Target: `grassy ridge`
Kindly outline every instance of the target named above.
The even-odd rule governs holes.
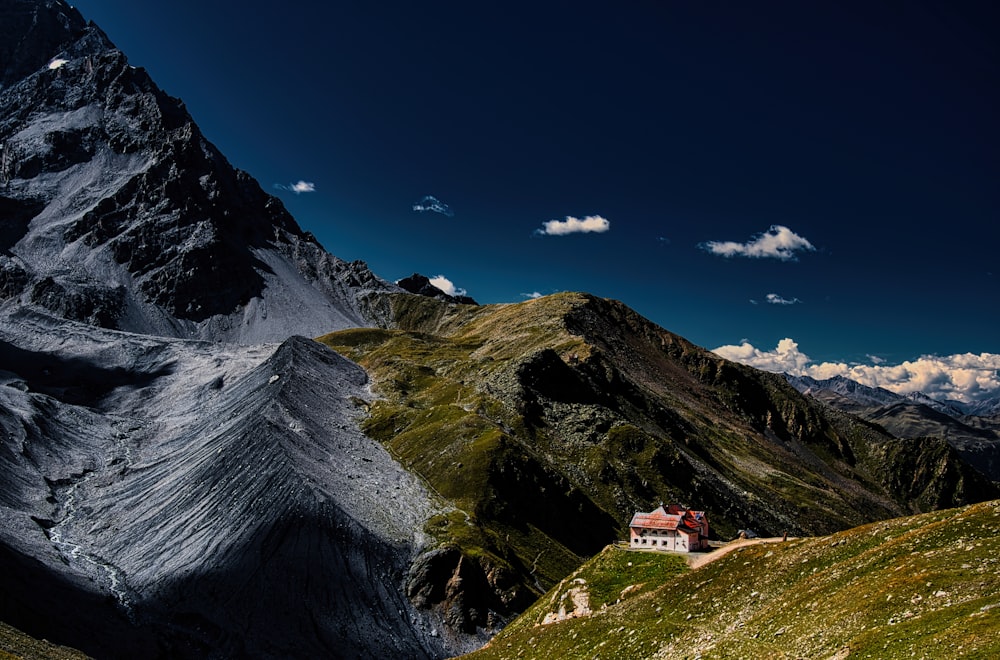
[[[668,563],[647,570],[639,580],[644,587],[603,609],[595,606],[593,615],[540,626],[540,622],[576,579],[595,585],[607,580],[607,572],[626,575],[621,563],[644,555],[610,547],[554,589],[491,641],[486,648],[468,656],[472,660],[547,657],[576,658],[880,658],[1000,658],[1000,500],[866,525],[832,535],[741,548],[699,569],[680,573]]]
[[[429,522],[428,529],[443,545],[457,546],[465,556],[477,559],[505,617],[522,609],[615,538],[624,538],[627,521],[635,510],[650,510],[659,501],[684,502],[707,511],[717,537],[730,538],[747,526],[765,534],[823,534],[864,522],[997,497],[997,492],[966,473],[944,441],[898,442],[870,424],[836,415],[798,393],[781,378],[724,360],[649,322],[622,304],[582,294],[564,293],[512,305],[452,305],[417,295],[392,294],[378,300],[391,328],[344,330],[318,339],[365,367],[379,396],[363,423],[365,430],[456,509]]]
[[[35,660],[86,660],[90,657],[69,647],[56,645],[44,640],[38,640],[5,623],[0,622],[0,660],[28,659]]]
[[[562,351],[586,351],[583,342],[560,329],[561,314],[573,304],[572,298],[554,298],[540,305],[494,306],[450,306],[416,296],[395,296],[393,315],[401,329],[389,330],[367,329],[345,330],[318,339],[362,365],[371,373],[381,398],[372,405],[364,425],[367,434],[384,444],[403,465],[421,475],[434,490],[454,504],[462,513],[433,519],[428,530],[443,542],[456,542],[466,554],[489,557],[490,562],[532,576],[536,596],[581,563],[580,548],[569,548],[531,521],[504,508],[509,498],[496,492],[520,480],[558,484],[560,477],[540,467],[543,461],[516,438],[527,435],[521,415],[483,385],[504,376],[513,362],[532,352],[554,346]]]

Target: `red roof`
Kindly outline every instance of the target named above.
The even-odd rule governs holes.
[[[639,512],[635,513],[629,525],[632,528],[671,530],[678,530],[683,532],[696,533],[700,531],[699,524],[704,518],[704,512],[685,510],[675,505],[670,505],[670,514],[661,506],[649,513]]]

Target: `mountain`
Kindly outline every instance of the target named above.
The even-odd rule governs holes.
[[[5,61],[0,98],[0,312],[29,305],[65,318],[143,334],[244,342],[279,341],[294,333],[312,336],[337,328],[372,324],[365,301],[370,292],[401,290],[375,277],[362,262],[347,263],[327,253],[311,235],[301,230],[278,199],[266,194],[249,175],[236,169],[206,140],[180,101],[163,93],[142,69],[133,67],[96,26],[86,23],[75,9],[58,0],[4,0],[2,8]]]
[[[763,533],[821,534],[873,520],[993,498],[1000,493],[939,437],[900,441],[877,426],[805,398],[781,378],[728,362],[660,328],[620,303],[583,294],[563,294],[515,305],[477,305],[427,289],[423,277],[411,278],[420,296],[330,254],[248,175],[233,168],[200,132],[181,102],[166,95],[73,8],[59,0],[0,0],[0,486],[0,621],[98,657],[445,657],[477,648],[548,589],[621,534],[632,512],[666,498],[707,510],[720,537],[748,527]]]
[[[294,337],[278,345],[250,346],[162,339],[98,329],[26,312],[2,334],[4,362],[18,374],[7,373],[0,388],[0,423],[5,435],[0,509],[6,621],[23,629],[53,639],[44,622],[58,621],[60,640],[101,657],[151,656],[196,657],[209,653],[274,657],[359,656],[374,652],[407,657],[441,657],[445,644],[430,633],[442,623],[411,605],[400,587],[415,555],[428,544],[422,531],[425,521],[450,509],[351,422],[367,397],[367,377],[359,367],[310,340]]]
[[[400,289],[376,277],[360,262],[346,263],[329,254],[246,174],[233,168],[202,135],[180,101],[167,96],[71,6],[56,0],[1,0],[0,5],[0,263],[0,464],[0,565],[4,576],[0,618],[42,638],[58,639],[101,657],[202,657],[207,654],[266,657],[369,656],[441,657],[480,643],[482,637],[450,632],[439,616],[415,609],[402,588],[412,561],[428,547],[425,520],[451,509],[358,429],[359,406],[369,397],[366,374],[357,366],[301,336],[372,324],[369,296]]]
[[[991,658],[1000,655],[996,610],[999,606],[1000,502],[994,502],[874,523],[822,537],[744,546],[690,571],[679,556],[608,548],[558,585],[480,651],[465,657],[475,660],[539,657],[579,658],[674,657],[733,658],[775,657],[804,658]],[[560,610],[573,616],[559,618]]]
[[[416,273],[408,277],[398,281],[396,284],[403,289],[409,292],[434,298],[450,303],[469,304],[475,305],[478,304],[473,298],[465,295],[452,295],[445,292],[433,285],[430,279],[420,274]]]
[[[863,385],[857,382],[842,376],[835,376],[829,379],[818,380],[808,376],[797,376],[785,375],[788,382],[799,391],[815,398],[829,402],[836,401],[840,403],[838,407],[847,409],[851,404],[857,405],[859,409],[893,404],[903,400],[903,397],[883,388],[875,388]]]
[[[408,295],[388,294],[384,317],[395,319],[394,328],[341,330],[319,340],[366,368],[380,397],[370,408],[362,427],[466,515],[439,518],[431,532],[475,561],[483,606],[467,608],[471,620],[485,621],[489,609],[502,615],[554,584],[583,560],[622,535],[634,510],[647,510],[660,500],[687,503],[709,511],[714,532],[728,539],[747,527],[765,534],[822,534],[872,520],[994,497],[1000,492],[939,439],[900,441],[871,424],[827,409],[796,392],[782,377],[731,363],[651,323],[622,304],[582,294],[561,294],[510,305],[458,306]]]
[[[965,409],[966,414],[984,418],[996,418],[1000,417],[1000,396],[981,401],[975,404],[968,405]]]
[[[804,376],[785,376],[791,385],[801,392],[840,410],[852,413],[877,424],[897,438],[937,437],[946,439],[959,453],[964,460],[995,482],[1000,482],[1000,420],[967,412],[973,409],[989,413],[994,406],[987,400],[973,406],[950,402],[939,402],[921,393],[912,393],[905,396],[896,394],[882,388],[872,388],[843,377],[819,380]]]

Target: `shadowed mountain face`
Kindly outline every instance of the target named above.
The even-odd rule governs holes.
[[[257,341],[281,340],[289,328],[312,335],[334,328],[367,325],[365,293],[397,289],[374,276],[362,263],[346,263],[326,253],[311,236],[302,231],[277,199],[266,194],[248,174],[235,169],[201,134],[181,102],[160,91],[143,70],[133,67],[96,26],[86,24],[75,9],[58,0],[6,1],[0,4],[4,69],[0,97],[0,293],[7,304],[33,304],[65,317],[101,326],[162,335]]]

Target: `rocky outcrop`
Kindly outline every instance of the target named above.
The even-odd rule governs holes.
[[[395,283],[400,287],[408,292],[437,299],[449,303],[466,304],[477,305],[478,303],[471,297],[464,295],[453,295],[449,294],[435,286],[431,283],[430,279],[423,275],[416,273]]]

